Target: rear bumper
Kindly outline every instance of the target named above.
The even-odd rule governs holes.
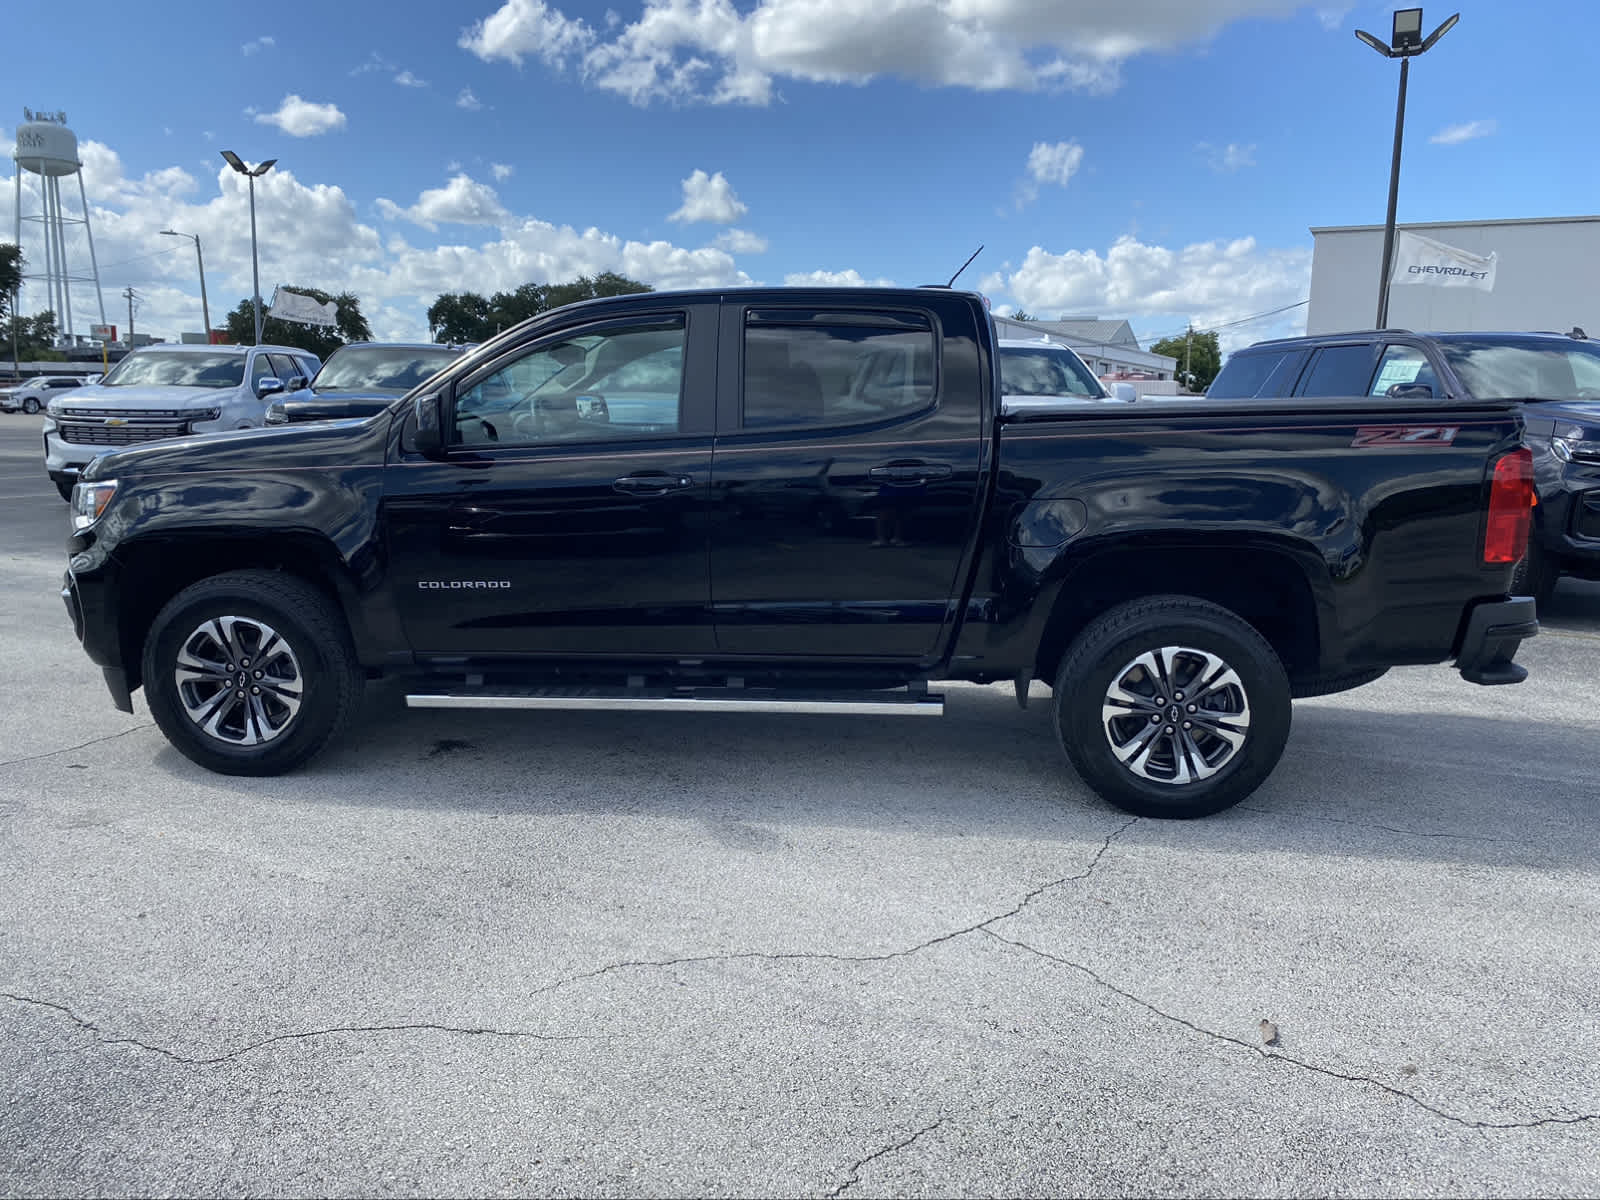
[[[1513,661],[1520,642],[1539,633],[1534,597],[1519,596],[1500,601],[1487,601],[1476,604],[1469,612],[1455,664],[1464,679],[1482,685],[1519,683],[1527,678],[1528,670]]]

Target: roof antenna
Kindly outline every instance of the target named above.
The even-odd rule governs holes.
[[[962,265],[945,286],[947,288],[953,287],[954,282],[960,275],[975,259],[978,255],[984,249],[984,245],[981,244],[966,261]]]

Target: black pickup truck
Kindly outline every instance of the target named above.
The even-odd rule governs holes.
[[[124,710],[139,685],[162,732],[189,758],[216,771],[257,776],[290,770],[324,747],[353,713],[367,677],[405,675],[410,706],[503,709],[586,708],[926,715],[942,711],[934,680],[1013,681],[1022,704],[1035,677],[1050,683],[1059,742],[1083,779],[1109,801],[1135,813],[1190,818],[1237,804],[1272,772],[1289,734],[1292,698],[1358,687],[1394,665],[1449,661],[1474,684],[1518,683],[1517,645],[1538,631],[1531,599],[1507,595],[1531,520],[1530,458],[1514,404],[1421,397],[1017,406],[1002,401],[993,324],[979,296],[934,287],[655,293],[589,302],[544,314],[479,347],[374,417],[205,436],[118,451],[90,463],[75,495],[65,600],[81,640]]]

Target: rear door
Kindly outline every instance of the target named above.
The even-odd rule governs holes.
[[[736,656],[916,661],[936,656],[952,610],[978,507],[984,437],[974,330],[945,328],[934,308],[908,303],[807,303],[746,297],[724,301],[719,349],[718,434],[712,477],[711,586],[718,652]],[[962,355],[947,360],[946,342],[963,345]]]
[[[1328,345],[1314,351],[1295,391],[1295,395],[1309,397],[1352,397],[1367,396],[1374,374],[1378,344],[1372,341]]]

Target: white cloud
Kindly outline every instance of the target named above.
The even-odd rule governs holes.
[[[1076,142],[1069,141],[1052,144],[1035,143],[1028,157],[1027,168],[1030,179],[1040,183],[1055,183],[1065,187],[1081,164],[1084,154],[1083,147]]]
[[[346,126],[346,117],[335,104],[306,101],[296,94],[289,94],[276,112],[255,114],[254,118],[257,123],[275,125],[290,136],[299,137],[313,136]]]
[[[244,55],[251,56],[264,49],[275,47],[275,38],[269,35],[264,35],[241,45],[241,50]]]
[[[1231,173],[1240,169],[1255,166],[1254,154],[1256,147],[1254,143],[1249,144],[1231,143],[1218,147],[1208,142],[1199,142],[1195,148],[1206,157],[1208,166],[1214,171],[1220,173]]]
[[[570,54],[585,49],[594,39],[594,32],[581,20],[572,20],[538,0],[507,0],[498,10],[461,33],[458,44],[486,61],[500,58],[521,66],[524,55],[535,55],[552,65],[559,65]]]
[[[463,87],[455,100],[456,106],[468,111],[480,111],[483,106],[470,88]]]
[[[507,222],[510,216],[492,187],[474,180],[464,173],[454,175],[445,187],[424,190],[415,205],[404,208],[383,197],[377,201],[379,209],[389,220],[405,219],[430,230],[436,230],[439,223],[479,225],[501,225]]]
[[[745,230],[729,228],[718,235],[713,244],[733,254],[758,254],[766,252],[768,248],[768,241],[759,235]]]
[[[492,174],[497,181],[503,181],[513,175],[515,170],[514,166],[500,163],[491,163],[490,165]]]
[[[463,32],[459,44],[484,60],[517,63],[534,56],[558,72],[571,68],[590,85],[619,93],[638,105],[658,100],[765,105],[772,101],[775,80],[860,84],[886,75],[937,86],[1020,91],[1110,91],[1119,85],[1121,64],[1138,54],[1165,51],[1206,39],[1237,18],[1289,14],[1302,0],[1040,0],[759,0],[742,8],[732,0],[645,0],[640,18],[627,24],[610,11],[600,28],[541,0],[505,0],[493,13]]]
[[[1430,140],[1433,144],[1453,145],[1494,134],[1497,129],[1497,121],[1492,120],[1478,120],[1449,126],[1432,136]]]
[[[1339,30],[1342,26],[1344,19],[1352,9],[1348,5],[1344,7],[1324,7],[1316,10],[1317,18],[1324,29],[1331,32]]]
[[[722,287],[751,283],[727,251],[716,247],[687,248],[664,241],[637,241],[605,231],[554,225],[531,216],[502,213],[499,228],[464,223],[460,231],[484,240],[424,248],[358,220],[352,200],[337,186],[304,182],[281,166],[256,180],[262,288],[293,284],[357,293],[377,336],[404,341],[426,336],[425,309],[440,292],[467,288],[487,294],[533,282],[553,282],[612,270],[661,288]],[[80,142],[108,316],[115,320],[117,292],[132,284],[143,299],[137,328],[175,340],[178,331],[199,329],[199,295],[189,243],[159,235],[171,227],[200,235],[204,243],[213,321],[218,324],[250,290],[250,220],[246,181],[217,160],[214,175],[197,178],[174,166],[129,179],[117,154],[99,142]],[[449,222],[472,214],[470,180],[425,195],[399,214],[409,219],[413,209]],[[81,332],[94,306],[93,289],[79,285],[73,288],[74,323]],[[12,228],[13,179],[0,175],[0,229]],[[23,311],[38,311],[48,303],[32,284],[22,294]],[[87,260],[87,245],[68,245],[72,261]],[[476,198],[498,208],[499,201],[487,187]]]
[[[376,51],[372,51],[364,62],[351,70],[349,74],[353,77],[375,72],[391,73],[397,71],[398,67]]]
[[[682,181],[683,205],[667,218],[675,222],[710,222],[729,225],[747,212],[747,206],[739,201],[730,184],[720,171],[710,176],[703,170],[698,169]]]
[[[446,169],[449,173],[454,174],[460,172],[464,165],[458,160],[451,159],[446,165]]]
[[[881,278],[871,280],[865,279],[854,267],[841,271],[814,270],[807,273],[791,273],[786,275],[784,281],[787,286],[850,287],[891,287],[896,286],[892,280]]]
[[[1103,254],[1093,250],[1069,250],[1056,254],[1034,245],[1018,268],[1007,275],[986,276],[983,287],[1000,282],[1019,306],[1036,315],[1090,312],[1126,317],[1173,315],[1181,321],[1193,320],[1197,328],[1209,328],[1299,302],[1309,293],[1311,257],[1310,249],[1261,250],[1253,238],[1196,243],[1177,249],[1143,243],[1124,235]],[[1247,327],[1223,337],[1225,345],[1245,344],[1266,335],[1259,328]],[[1284,319],[1303,323],[1303,311],[1297,310]]]
[[[429,86],[428,82],[415,76],[410,70],[402,70],[393,77],[393,82],[399,86],[415,88],[424,88]]]

